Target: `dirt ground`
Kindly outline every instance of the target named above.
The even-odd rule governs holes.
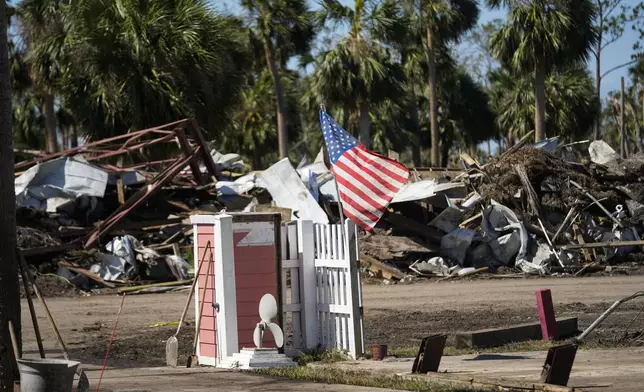
[[[406,285],[364,285],[365,327],[366,344],[383,343],[393,346],[416,346],[422,337],[433,333],[463,331],[537,321],[535,291],[542,288],[551,288],[558,316],[578,316],[581,329],[585,328],[616,300],[630,295],[644,287],[644,277],[610,277],[491,280],[463,282],[421,283]],[[165,324],[178,321],[187,296],[186,292],[179,293],[134,295],[126,297],[109,362],[110,366],[124,367],[137,366],[159,366],[165,363],[165,342],[177,327]],[[121,298],[114,295],[47,298],[50,308],[74,359],[90,364],[99,364],[103,361]],[[624,305],[590,336],[591,341],[612,347],[623,335],[629,324],[627,337],[621,344],[632,346],[640,345],[640,335],[644,329],[644,317],[637,318],[644,305],[644,298]],[[37,351],[26,302],[23,298],[23,340],[28,353],[34,355]],[[54,336],[40,305],[36,303],[40,327],[49,353],[58,353]],[[190,325],[182,329],[179,339],[181,354],[180,363],[184,362],[191,349],[192,329]],[[188,323],[194,322],[194,312],[189,311]]]

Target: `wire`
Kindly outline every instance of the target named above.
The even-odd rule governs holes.
[[[627,337],[628,332],[631,327],[635,321],[639,318],[644,311],[644,306],[643,306],[638,313],[631,321],[627,326],[622,336],[618,341],[617,339],[617,344],[619,344],[624,341]]]
[[[116,320],[113,328],[109,344],[107,350],[105,358],[103,364],[100,375],[96,390],[96,392],[99,392],[101,383],[103,376],[107,363],[110,351],[114,340],[119,319],[125,300],[126,295],[124,292],[120,305],[119,310],[117,314]]]

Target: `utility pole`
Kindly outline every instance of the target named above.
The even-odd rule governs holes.
[[[622,158],[625,158],[626,149],[625,130],[625,89],[625,84],[624,77],[621,77],[621,102],[620,107],[621,105],[620,112],[620,154]]]
[[[11,320],[17,336],[18,349],[20,350],[21,324],[20,302],[18,276],[18,264],[16,258],[16,228],[13,143],[12,121],[11,84],[8,50],[7,21],[9,17],[5,0],[0,0],[0,392],[14,390],[14,382],[18,376],[18,372],[12,347],[8,324]]]

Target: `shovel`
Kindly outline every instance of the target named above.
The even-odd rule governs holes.
[[[194,364],[198,364],[198,356],[196,355],[196,351],[199,335],[205,301],[206,290],[208,286],[209,276],[212,264],[214,263],[211,255],[208,264],[206,275],[206,279],[204,287],[203,296],[201,299],[200,311],[199,311],[195,335],[192,350],[192,354],[188,358],[187,362],[186,367],[189,368]],[[214,303],[214,297],[213,300]]]
[[[176,367],[178,359],[178,343],[177,336],[186,317],[189,306],[191,302],[199,275],[209,249],[212,252],[210,241],[208,241],[206,245],[203,257],[200,262],[194,278],[187,302],[186,303],[175,334],[168,339],[166,345],[166,362],[167,366]]]

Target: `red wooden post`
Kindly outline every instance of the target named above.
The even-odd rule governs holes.
[[[550,289],[541,289],[536,292],[538,310],[542,333],[542,340],[556,340],[558,337],[557,325],[555,317],[554,308]]]

